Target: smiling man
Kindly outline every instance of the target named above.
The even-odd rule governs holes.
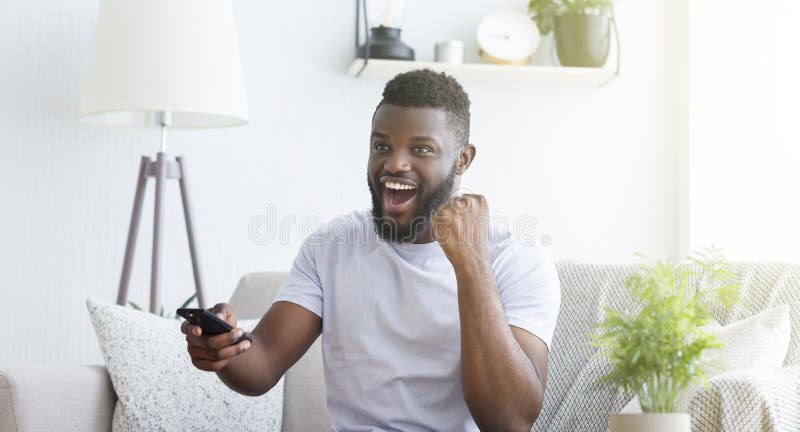
[[[334,431],[451,431],[498,430],[529,431],[541,409],[547,371],[547,359],[560,302],[560,288],[555,266],[540,249],[518,245],[509,231],[490,229],[488,202],[483,196],[457,193],[461,178],[475,159],[476,147],[469,143],[470,101],[460,85],[452,77],[425,69],[398,75],[388,83],[372,119],[367,176],[373,207],[331,220],[306,240],[273,304],[251,335],[253,342],[236,344],[239,329],[217,336],[203,336],[198,328],[184,324],[189,352],[196,367],[215,372],[229,387],[243,394],[258,395],[270,390],[321,333],[328,406]],[[220,303],[211,309],[235,327],[237,321],[230,305]]]

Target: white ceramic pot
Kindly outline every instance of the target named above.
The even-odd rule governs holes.
[[[685,413],[645,413],[643,414],[614,414],[610,415],[609,422],[610,432],[691,432],[691,419],[689,414]]]

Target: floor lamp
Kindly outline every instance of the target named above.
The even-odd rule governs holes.
[[[145,187],[149,178],[155,178],[155,198],[149,311],[156,314],[160,306],[160,288],[164,219],[164,190],[168,179],[178,179],[187,231],[196,292],[200,308],[206,307],[190,210],[184,157],[169,160],[166,147],[167,130],[178,128],[211,128],[237,126],[247,123],[248,113],[243,83],[232,0],[101,0],[97,19],[96,30],[80,108],[80,121],[93,125],[161,128],[161,147],[154,161],[147,155],[141,159],[117,299],[117,304],[124,305],[127,300],[129,282]]]

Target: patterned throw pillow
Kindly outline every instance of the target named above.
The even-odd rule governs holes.
[[[211,431],[224,430],[274,432],[280,431],[282,420],[283,396],[283,379],[266,394],[258,397],[245,396],[230,389],[212,372],[198,370],[192,364],[186,349],[185,337],[180,331],[180,322],[94,299],[87,299],[87,305],[114,389],[118,398],[114,413],[112,431],[136,431],[151,430],[174,431]],[[242,320],[237,323],[240,328],[250,332],[259,320]]]

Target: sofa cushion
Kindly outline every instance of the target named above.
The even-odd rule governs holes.
[[[180,332],[180,322],[94,299],[88,299],[87,304],[111,380],[118,399],[114,412],[112,431],[175,430],[210,431],[215,430],[260,431],[280,431],[282,419],[283,397],[283,379],[266,394],[258,397],[244,396],[230,389],[214,373],[199,370],[194,367],[186,350],[185,336]],[[237,325],[249,332],[259,320],[242,320]]]
[[[98,365],[36,364],[17,363],[0,365],[0,432],[59,431],[106,432],[111,428],[113,410],[117,399],[105,367]]]
[[[763,311],[753,316],[722,326],[715,322],[711,326],[711,331],[724,346],[722,348],[709,350],[707,356],[710,362],[709,373],[715,375],[736,370],[757,369],[767,370],[781,367],[784,363],[789,347],[791,333],[790,310],[788,305],[781,305]]]
[[[732,267],[736,280],[741,284],[740,299],[731,309],[717,309],[711,311],[719,323],[726,325],[755,315],[762,311],[778,305],[788,305],[791,324],[791,335],[787,354],[783,366],[800,366],[800,309],[800,265],[788,263],[734,263]]]

